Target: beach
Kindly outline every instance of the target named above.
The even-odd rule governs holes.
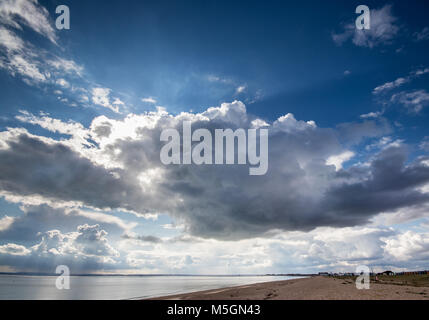
[[[429,300],[429,287],[403,285],[380,283],[371,283],[369,290],[358,290],[353,279],[316,276],[314,277],[261,283],[211,290],[153,298],[157,300]]]

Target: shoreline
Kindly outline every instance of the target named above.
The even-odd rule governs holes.
[[[369,290],[360,290],[356,289],[355,282],[351,279],[347,279],[319,276],[302,278],[259,283],[193,292],[163,296],[147,299],[148,300],[429,300],[429,287],[416,287],[414,286],[378,283],[371,282]]]

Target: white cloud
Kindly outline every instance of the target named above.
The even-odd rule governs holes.
[[[157,100],[151,97],[146,97],[148,98],[144,98],[140,99],[142,100],[142,102],[153,104],[156,104],[157,102]]]
[[[110,107],[109,95],[111,90],[107,88],[93,88],[92,91],[92,99],[93,103],[98,104],[96,105],[101,105],[105,107]]]
[[[15,219],[6,215],[7,216],[3,216],[5,217],[0,218],[0,231],[3,231],[8,229],[14,221]]]
[[[192,273],[196,274],[259,273],[338,271],[353,272],[358,265],[365,264],[372,266],[377,273],[390,266],[395,270],[421,267],[423,269],[428,266],[428,257],[429,235],[425,233],[418,233],[409,231],[401,233],[391,228],[371,226],[339,228],[321,227],[309,232],[290,232],[276,233],[268,236],[238,241],[222,241],[185,236],[164,238],[134,235],[125,237],[114,246],[108,242],[106,232],[97,225],[81,225],[73,232],[63,233],[58,230],[51,230],[42,234],[42,239],[36,246],[28,247],[11,243],[0,247],[0,255],[3,266],[10,261],[15,263],[15,267],[31,262],[34,266],[44,263],[48,265],[57,262],[73,262],[72,266],[76,266],[76,261],[81,261],[89,270],[101,267],[105,270],[136,270],[133,272],[162,273]],[[10,258],[17,256],[25,259],[18,262]]]
[[[238,100],[195,114],[184,112],[174,116],[161,109],[139,115],[131,114],[122,119],[111,119],[105,116],[95,118],[88,129],[77,123],[55,120],[46,115],[39,116],[23,113],[18,116],[19,120],[39,125],[49,130],[69,135],[58,140],[32,135],[22,129],[10,129],[0,134],[2,143],[0,165],[8,166],[7,174],[0,177],[0,188],[16,196],[37,195],[50,201],[65,202],[71,201],[91,208],[124,210],[143,217],[166,212],[179,224],[184,224],[188,233],[201,236],[221,238],[231,236],[238,238],[248,237],[277,228],[288,230],[317,227],[320,223],[334,225],[362,223],[388,206],[403,207],[414,204],[422,195],[412,188],[418,183],[411,173],[414,169],[421,172],[420,178],[425,180],[427,168],[413,162],[406,165],[401,161],[407,156],[402,144],[392,145],[373,157],[366,167],[357,169],[352,166],[341,175],[334,174],[353,154],[341,145],[339,138],[345,139],[351,147],[366,137],[378,137],[387,132],[374,121],[344,124],[334,129],[317,127],[314,121],[297,121],[292,114],[285,115],[270,123],[269,148],[270,170],[254,184],[253,179],[242,166],[229,167],[215,166],[192,166],[192,176],[187,167],[165,166],[160,163],[159,152],[162,144],[159,140],[160,131],[164,128],[179,128],[184,120],[189,120],[201,127],[235,127],[252,128],[255,124],[253,116],[247,114],[245,105]],[[398,176],[411,175],[409,179],[401,183],[413,196],[398,197],[395,193],[403,190],[395,190],[374,192],[371,186],[385,177],[384,164],[395,162]],[[359,202],[365,215],[355,217],[355,194],[346,190],[351,187],[360,189],[359,197],[377,198],[377,201]],[[31,172],[40,166],[49,166],[42,184]],[[206,184],[212,175],[222,179],[222,187]],[[224,187],[233,190],[240,189],[241,198],[234,198],[234,192],[224,193]],[[11,170],[10,163],[22,164],[19,169]],[[285,216],[274,208],[289,208]],[[270,203],[270,207],[260,208],[260,203]],[[393,179],[394,175],[390,171],[389,178]],[[248,221],[244,227],[240,221]]]
[[[61,76],[65,73],[71,75],[81,75],[83,67],[77,65],[74,61],[61,58],[62,57],[47,58],[45,51],[39,49],[30,43],[25,41],[11,30],[1,26],[1,11],[0,14],[0,52],[5,53],[0,67],[7,70],[13,76],[22,75],[26,83],[31,85],[34,84],[47,83],[52,75]],[[64,79],[59,79],[57,84],[63,86],[68,82]],[[30,0],[20,0],[15,3],[19,3],[34,2]],[[6,10],[3,1],[0,5],[0,10]],[[33,5],[37,5],[36,1]]]
[[[384,112],[380,111],[378,112],[372,112],[365,114],[360,115],[360,118],[364,119],[373,118],[378,118],[382,115],[383,115]]]
[[[0,3],[0,22],[17,29],[22,29],[21,23],[22,24],[29,27],[38,33],[44,36],[54,43],[56,43],[57,35],[56,37],[55,31],[51,24],[48,11],[43,7],[38,4],[37,0],[2,0]]]
[[[342,169],[342,167],[343,163],[349,161],[353,156],[354,158],[355,153],[351,151],[346,151],[340,154],[331,156],[326,160],[326,164],[329,165],[334,165],[337,171],[341,169]]]
[[[22,75],[23,76],[28,78],[37,82],[45,82],[47,79],[46,75],[41,72],[36,64],[29,61],[24,57],[20,55],[16,55],[12,57],[10,62],[10,66],[12,73],[16,72]]]
[[[66,88],[70,87],[70,86],[69,82],[64,79],[61,78],[61,79],[56,80],[56,84],[57,84],[61,86]]]
[[[107,224],[113,224],[124,230],[128,230],[132,229],[137,226],[137,223],[133,222],[128,222],[118,217],[100,212],[74,209],[68,209],[70,210],[66,210],[66,212],[75,212],[80,216],[88,218],[88,219],[96,221],[100,223]]]
[[[423,253],[422,249],[427,247],[426,239],[428,235],[412,233],[406,234],[384,227],[365,227],[332,228],[323,227],[309,232],[296,232],[280,233],[262,238],[249,239],[233,242],[202,239],[198,238],[188,239],[193,241],[191,247],[187,241],[173,241],[173,239],[158,239],[149,242],[151,236],[141,237],[144,241],[138,242],[129,237],[122,241],[121,248],[130,252],[127,256],[127,263],[136,267],[144,268],[150,273],[163,272],[186,271],[190,273],[237,273],[292,272],[312,272],[325,271],[354,272],[357,265],[366,264],[372,266],[375,272],[384,271],[388,267],[397,270],[417,267],[412,257],[416,252]],[[428,266],[427,257],[423,256],[424,262],[420,265],[422,270]],[[401,253],[396,255],[390,255],[397,248],[401,248]],[[186,256],[191,257],[188,264],[184,264],[182,260]],[[412,244],[407,243],[411,238]]]
[[[36,116],[24,111],[16,117],[20,121],[37,125],[50,131],[68,135],[58,140],[30,134],[24,129],[10,128],[0,134],[0,169],[0,183],[1,195],[8,201],[36,206],[46,203],[56,209],[45,208],[44,214],[34,208],[27,208],[21,218],[2,219],[4,243],[23,244],[11,238],[24,226],[33,237],[39,221],[50,221],[42,224],[43,240],[34,246],[26,245],[28,261],[52,263],[53,259],[68,262],[71,257],[82,265],[89,261],[92,268],[121,268],[135,268],[152,272],[204,272],[274,272],[349,267],[364,261],[379,265],[396,264],[399,260],[384,251],[384,240],[397,234],[386,228],[356,226],[366,224],[379,213],[405,209],[427,202],[428,195],[417,188],[426,183],[429,169],[418,161],[408,161],[405,147],[400,143],[379,139],[380,150],[369,158],[366,165],[355,165],[339,170],[354,155],[339,142],[339,138],[361,142],[363,136],[382,137],[386,130],[379,130],[380,123],[373,121],[344,124],[335,128],[320,128],[312,121],[298,120],[290,113],[272,122],[264,121],[247,114],[246,106],[238,100],[194,114],[185,112],[175,115],[161,109],[137,115],[130,114],[121,119],[112,119],[105,116],[96,117],[88,128],[79,123],[55,119],[46,114]],[[241,126],[247,128],[270,124],[269,149],[270,168],[266,176],[259,177],[257,182],[238,166],[191,166],[162,166],[159,160],[159,135],[162,128],[179,128],[185,119],[199,127],[220,128]],[[137,235],[133,221],[106,214],[112,210],[131,212],[138,216],[148,216],[161,213],[168,214],[172,221],[170,227],[176,226],[178,230],[162,231],[175,234],[169,238],[158,235]],[[121,229],[134,236],[108,243],[106,232],[112,233],[110,228]],[[1,263],[23,268],[24,262],[4,251]],[[33,172],[43,172],[43,180]],[[179,232],[189,238],[176,238]],[[400,265],[411,265],[402,261]]]
[[[383,137],[377,141],[373,143],[366,146],[365,149],[367,150],[371,150],[377,148],[385,148],[389,146],[391,146],[392,141],[393,141],[391,137],[385,136],[387,137]],[[397,140],[396,142],[398,142]]]
[[[92,101],[94,104],[102,106],[111,110],[115,112],[115,113],[119,113],[119,109],[117,106],[113,106],[110,102],[110,94],[111,90],[108,88],[97,87],[99,88],[93,88],[92,91]]]
[[[408,82],[409,82],[409,78],[403,78],[401,77],[392,82],[388,82],[382,85],[377,87],[373,90],[373,94],[378,94],[384,91],[399,87],[404,84]]]
[[[41,241],[36,245],[29,247],[13,243],[0,246],[1,265],[13,264],[19,270],[46,271],[51,269],[58,264],[64,264],[70,267],[73,272],[77,273],[81,271],[91,271],[103,269],[114,269],[120,256],[119,252],[111,246],[106,237],[107,232],[101,229],[99,225],[91,225],[85,224],[77,227],[76,231],[64,233],[58,230],[50,230],[41,234]]]
[[[0,46],[3,46],[8,52],[13,51],[22,51],[24,48],[24,42],[14,33],[4,28],[0,28]]]
[[[1,245],[0,246],[0,254],[3,254],[15,256],[23,256],[28,255],[31,251],[25,247],[24,246],[11,243],[7,243],[9,244]]]
[[[251,121],[251,127],[256,129],[265,127],[269,127],[271,125],[269,124],[265,121],[261,119],[256,119]]]
[[[317,127],[315,122],[311,120],[309,121],[297,121],[294,116],[293,114],[289,113],[285,115],[278,118],[273,124],[273,128],[276,129],[286,132],[288,132],[298,130],[303,130],[315,128]]]
[[[404,77],[400,77],[395,80],[391,82],[388,82],[382,85],[378,86],[373,90],[373,94],[377,95],[401,86],[409,82],[414,79],[419,77],[425,74],[429,73],[429,68],[425,68],[423,69],[419,69],[410,73],[409,75]]]
[[[119,252],[110,245],[106,237],[107,232],[101,229],[99,225],[90,225],[86,224],[77,227],[78,235],[74,239],[74,243],[73,243],[77,250],[78,250],[84,254],[94,256],[102,256],[119,257]]]
[[[49,117],[49,115],[36,116],[24,110],[19,110],[20,114],[15,117],[19,121],[32,124],[37,125],[45,129],[55,133],[65,134],[71,136],[70,144],[69,145],[73,147],[77,150],[81,145],[91,146],[91,144],[87,141],[90,137],[88,130],[85,129],[82,124],[72,121],[64,122],[60,120]]]
[[[120,98],[115,98],[113,102],[112,101],[112,105],[124,105],[124,102],[119,99]]]
[[[246,86],[244,85],[240,85],[242,86],[238,86],[236,89],[236,94],[239,94],[245,91],[246,90]]]
[[[399,261],[407,261],[411,260],[417,263],[421,260],[429,260],[429,233],[424,233],[420,234],[412,231],[406,231],[406,232],[397,236],[398,237],[389,238],[385,240],[386,244],[385,247],[386,253],[392,256]]]
[[[57,70],[70,74],[75,75],[82,76],[82,75],[84,68],[76,63],[75,61],[58,57],[56,58],[47,62],[47,63]]]
[[[429,105],[429,93],[425,90],[415,90],[413,91],[404,91],[393,95],[390,101],[392,102],[401,104],[411,111],[417,113],[419,113],[425,106]]]
[[[201,114],[203,116],[209,119],[214,120],[216,119],[234,124],[238,126],[243,125],[247,120],[246,108],[244,104],[240,101],[235,100],[231,103],[222,103],[220,107],[211,107]]]
[[[341,45],[351,38],[353,43],[357,46],[367,47],[372,48],[381,45],[390,45],[399,32],[399,29],[396,17],[392,13],[392,5],[386,5],[379,9],[371,9],[371,24],[369,30],[361,29],[363,30],[358,30],[355,25],[354,21],[344,25],[344,32],[340,33],[332,33],[332,39],[337,45]]]

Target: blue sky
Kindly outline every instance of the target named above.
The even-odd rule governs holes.
[[[310,272],[326,269],[349,270],[362,263],[381,268],[428,268],[429,234],[427,230],[429,133],[427,127],[429,99],[429,45],[428,4],[421,1],[366,1],[371,11],[371,30],[358,32],[354,27],[356,2],[350,1],[245,1],[5,1],[0,6],[0,146],[3,160],[0,165],[0,240],[1,270],[32,270],[52,272],[59,262],[71,264],[73,272],[221,273]],[[243,177],[241,168],[166,168],[159,164],[159,131],[166,125],[176,126],[186,118],[201,125],[250,128],[254,119],[264,121],[270,129],[270,169],[265,177]],[[55,29],[55,8],[62,3],[70,6],[71,30]]]

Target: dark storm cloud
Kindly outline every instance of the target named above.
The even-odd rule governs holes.
[[[142,204],[145,200],[145,195],[141,193],[135,179],[129,179],[125,181],[126,174],[119,169],[108,171],[104,167],[96,165],[88,159],[81,156],[69,147],[59,143],[48,143],[25,133],[21,133],[8,143],[8,148],[0,149],[0,189],[15,194],[23,196],[38,195],[45,197],[66,201],[78,201],[88,206],[99,208],[121,208],[146,213]]]
[[[34,241],[39,239],[39,233],[43,233],[55,229],[60,229],[64,232],[71,232],[75,230],[77,226],[96,221],[102,224],[105,229],[109,232],[114,232],[118,233],[122,232],[128,226],[121,219],[100,213],[81,211],[76,209],[54,208],[47,205],[35,205],[31,206],[26,206],[22,208],[23,212],[20,216],[11,217],[12,221],[8,227],[0,230],[0,241],[4,242],[25,243],[34,244]]]
[[[406,166],[407,153],[404,147],[390,147],[379,154],[372,162],[368,170],[368,174],[369,178],[355,183],[345,183],[339,186],[335,186],[328,191],[325,198],[323,207],[334,216],[340,217],[338,226],[356,224],[361,224],[374,215],[381,212],[393,211],[399,208],[408,207],[425,203],[429,201],[429,194],[421,192],[418,188],[429,182],[429,167],[418,161]]]
[[[237,101],[217,108],[211,108],[199,115],[183,114],[173,117],[164,112],[138,116],[130,115],[123,122],[104,118],[100,125],[110,127],[103,138],[96,138],[102,154],[121,164],[121,169],[109,170],[97,165],[60,143],[48,144],[37,138],[24,134],[4,142],[9,146],[0,150],[0,188],[15,194],[26,195],[36,194],[57,199],[80,201],[86,205],[102,208],[122,208],[139,213],[167,213],[185,226],[185,231],[198,237],[224,239],[239,239],[257,236],[274,229],[283,230],[310,230],[320,226],[353,226],[366,223],[372,217],[379,213],[422,204],[429,201],[428,195],[416,188],[429,182],[429,168],[419,160],[407,165],[407,151],[405,147],[392,145],[374,156],[367,165],[353,166],[345,170],[326,164],[328,158],[345,152],[343,140],[347,140],[347,146],[362,142],[365,137],[377,137],[389,130],[389,124],[383,120],[343,124],[334,129],[316,127],[314,122],[297,121],[290,113],[271,124],[269,140],[269,168],[267,174],[262,176],[249,176],[248,166],[238,165],[163,165],[159,158],[161,144],[159,137],[162,129],[174,127],[181,129],[182,121],[191,119],[193,129],[203,127],[212,130],[216,128],[250,128],[253,118],[247,114],[244,104]],[[92,132],[98,133],[96,120],[91,127]],[[159,239],[145,237],[140,240],[154,242]]]
[[[20,134],[15,141],[10,141],[8,149],[0,150],[0,188],[10,192],[22,195],[38,194],[63,200],[81,201],[87,204],[97,207],[117,207],[119,203],[121,187],[121,182],[103,168],[96,166],[87,159],[81,157],[69,148],[61,144],[48,144],[36,138],[31,137],[25,134]]]

